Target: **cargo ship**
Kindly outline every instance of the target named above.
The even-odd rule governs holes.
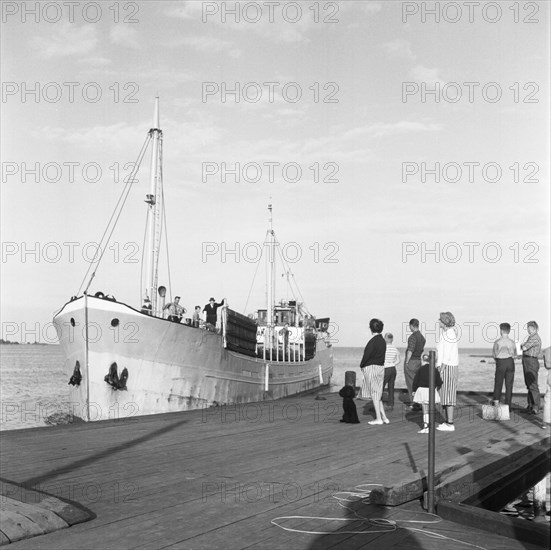
[[[159,284],[159,254],[164,221],[164,197],[162,177],[162,133],[159,122],[159,102],[156,98],[153,127],[149,131],[133,171],[127,180],[131,185],[147,150],[151,147],[150,187],[145,199],[147,206],[146,226],[147,242],[144,257],[146,280],[137,306],[119,301],[102,290],[90,290],[102,255],[94,259],[80,289],[55,315],[53,320],[65,358],[72,414],[86,421],[105,420],[233,404],[272,400],[319,389],[330,384],[333,368],[333,358],[329,330],[329,317],[317,318],[310,314],[304,303],[298,300],[275,300],[275,272],[277,240],[272,222],[272,204],[268,205],[269,221],[264,247],[269,253],[267,264],[267,303],[248,316],[230,308],[231,299],[217,305],[215,321],[195,320],[179,315],[178,308],[168,311],[177,314],[167,316],[166,288]],[[125,188],[111,219],[117,221],[129,190]],[[103,239],[98,251],[107,249],[108,241]],[[108,228],[103,234],[108,240],[113,228]]]

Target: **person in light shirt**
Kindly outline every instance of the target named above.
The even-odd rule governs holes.
[[[505,382],[505,404],[511,406],[515,369],[516,344],[509,336],[511,328],[510,323],[500,323],[500,330],[501,337],[495,341],[493,348],[493,354],[496,365],[493,398],[493,403],[495,406],[499,405],[503,387],[503,382]]]
[[[385,366],[383,385],[383,393],[385,388],[388,384],[388,410],[393,412],[394,404],[394,387],[397,374],[396,368],[400,363],[401,360],[399,351],[397,349],[393,344],[393,334],[387,332],[384,336],[386,343],[386,350],[384,368]]]
[[[174,302],[170,302],[164,306],[164,310],[168,311],[168,320],[173,322],[180,323],[183,316],[187,311],[184,307],[179,304],[180,296],[176,296],[174,299]]]
[[[437,348],[437,358],[436,365],[440,373],[443,382],[441,390],[441,402],[445,415],[446,422],[439,425],[437,429],[441,431],[454,431],[454,410],[456,403],[456,397],[458,377],[458,361],[459,357],[458,348],[458,335],[455,326],[455,318],[451,312],[440,313],[439,321],[441,332]]]
[[[543,422],[541,427],[544,429],[548,429],[551,425],[551,348],[547,347],[543,352],[544,366],[548,371],[546,383],[546,390],[544,399],[543,416]]]
[[[542,341],[538,334],[538,324],[534,321],[527,322],[527,328],[529,335],[521,346],[522,352],[522,360],[525,383],[528,391],[527,396],[528,405],[524,412],[531,414],[538,415],[540,407],[540,392],[538,384],[539,358],[542,346]]]

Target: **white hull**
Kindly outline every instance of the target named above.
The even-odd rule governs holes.
[[[124,304],[94,297],[86,296],[67,303],[54,319],[60,342],[66,358],[67,381],[71,375],[78,360],[82,379],[80,386],[70,386],[70,401],[74,415],[88,421],[102,420],[187,410],[219,404],[247,403],[280,398],[325,386],[330,383],[333,367],[332,350],[320,340],[314,357],[308,361],[286,362],[267,361],[233,352],[223,347],[222,336],[216,333],[146,315]],[[115,390],[104,380],[113,361],[117,363],[119,375],[124,367],[128,370],[127,390]],[[88,324],[88,345],[86,345],[86,320]],[[118,326],[112,326],[113,319],[118,319]]]

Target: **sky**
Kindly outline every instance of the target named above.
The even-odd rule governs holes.
[[[290,269],[278,266],[276,298],[294,298],[285,281],[295,280],[309,310],[317,317],[330,317],[333,345],[362,347],[369,337],[369,318],[381,318],[399,346],[405,344],[407,321],[415,316],[433,346],[439,312],[453,311],[462,335],[459,347],[491,347],[500,322],[510,322],[515,338],[524,339],[526,322],[537,320],[545,347],[550,342],[549,2],[483,2],[470,8],[466,3],[376,1],[302,2],[108,2],[62,3],[2,2],[1,205],[1,302],[2,338],[19,341],[55,341],[51,317],[78,290],[130,171],[152,125],[155,96],[159,96],[171,290],[188,309],[225,296],[231,308],[247,313],[265,305],[264,261],[255,261],[268,227],[268,204],[272,203],[274,227]],[[89,291],[100,290],[136,307],[141,306],[140,271],[149,184],[149,158],[147,154]],[[159,283],[169,286],[164,249]]]

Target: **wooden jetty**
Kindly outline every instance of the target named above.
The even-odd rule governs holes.
[[[518,489],[518,472],[532,472],[525,480],[549,471],[549,434],[534,416],[523,416],[513,409],[510,421],[484,421],[481,416],[481,405],[488,398],[478,393],[460,393],[455,432],[436,432],[436,475],[439,519],[424,513],[420,500],[426,487],[428,435],[418,434],[422,413],[408,411],[399,400],[389,416],[389,425],[373,426],[367,423],[374,417],[369,402],[357,401],[361,424],[341,424],[342,400],[335,394],[325,394],[321,400],[312,395],[274,401],[101,422],[1,432],[2,495],[25,503],[33,491],[76,503],[93,519],[51,533],[11,543],[10,548],[54,549],[238,549],[245,548],[278,549],[416,549],[533,549],[547,547],[549,523],[527,542],[524,531],[538,529],[535,523],[506,517],[499,528],[489,516],[479,522],[469,520],[469,508],[459,503],[471,499],[474,504],[482,504],[484,493],[495,495],[496,478],[512,480],[510,490]],[[375,523],[359,519],[371,518]]]

